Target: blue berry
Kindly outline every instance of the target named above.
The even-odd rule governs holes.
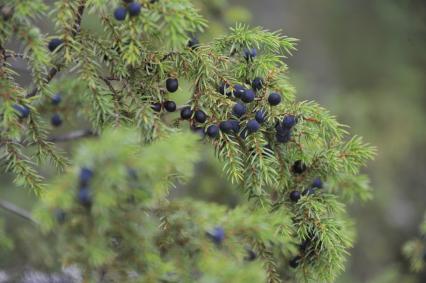
[[[166,81],[166,89],[170,92],[172,93],[177,91],[179,86],[178,80],[174,78],[168,78]]]
[[[222,83],[218,88],[218,92],[221,94],[229,96],[233,95],[232,94],[232,92],[230,90],[230,85],[226,83]]]
[[[225,237],[225,233],[223,228],[221,227],[216,227],[209,233],[211,237],[211,238],[215,244],[220,244],[224,241]]]
[[[78,202],[79,200],[80,204],[87,208],[89,208],[92,204],[92,197],[91,192],[89,188],[84,186],[79,189],[77,197],[78,197]]]
[[[62,100],[62,97],[60,93],[57,93],[53,95],[51,99],[51,101],[52,105],[56,105],[55,106],[59,105]]]
[[[252,120],[248,121],[247,125],[247,129],[249,133],[253,133],[258,131],[260,127],[260,124],[255,120]]]
[[[297,118],[293,115],[288,115],[284,117],[283,120],[282,124],[283,126],[284,127],[289,129],[295,126],[297,122]]]
[[[252,88],[256,91],[258,91],[262,89],[264,84],[264,82],[262,78],[258,77],[256,77],[252,82]]]
[[[235,120],[230,120],[230,121],[232,125],[232,131],[235,131],[233,132],[237,133],[239,132],[241,127],[240,128],[240,124],[239,121]]]
[[[290,194],[290,200],[293,202],[298,202],[301,197],[301,193],[298,191],[292,191]]]
[[[156,102],[158,103],[153,103],[151,106],[151,108],[154,110],[152,111],[159,112],[160,112],[162,107],[161,103]]]
[[[51,119],[51,123],[54,127],[58,127],[62,125],[62,119],[59,114],[56,113],[52,115]]]
[[[238,117],[239,117],[243,116],[246,112],[247,111],[247,107],[244,104],[240,103],[236,103],[233,107],[233,114]]]
[[[275,93],[271,93],[268,98],[268,101],[271,106],[275,106],[279,104],[281,101],[281,96],[279,94]]]
[[[201,110],[197,110],[196,112],[195,110],[195,120],[200,123],[205,123],[207,119],[207,115]]]
[[[56,221],[61,224],[65,222],[66,218],[66,213],[61,209],[56,209],[54,214],[55,214]]]
[[[194,50],[195,48],[196,50],[199,46],[199,42],[198,38],[194,37],[192,37],[188,42],[188,47]]]
[[[219,127],[222,132],[226,133],[230,133],[233,129],[233,124],[232,120],[226,120],[228,121],[224,121],[220,123]]]
[[[22,105],[14,104],[13,107],[17,112],[18,110],[19,116],[19,117],[23,119],[28,117],[30,113],[30,109],[27,107]]]
[[[244,93],[245,92],[245,88],[241,85],[237,84],[235,86],[234,84],[234,89],[233,93],[236,98],[241,98],[241,97]]]
[[[193,112],[190,106],[187,106],[183,108],[182,109],[180,114],[182,119],[187,120],[191,118],[193,113]]]
[[[50,41],[48,44],[48,49],[52,52],[56,50],[62,43],[63,45],[63,40],[62,40],[58,38],[55,38],[51,40]]]
[[[312,187],[317,188],[321,188],[323,187],[323,183],[321,179],[319,178],[315,178],[312,183]]]
[[[129,3],[127,7],[129,14],[131,17],[139,15],[141,11],[141,4],[137,2],[131,2],[133,3]]]
[[[219,127],[215,125],[212,125],[208,127],[206,131],[207,135],[212,138],[216,138],[219,134]]]
[[[256,58],[257,53],[257,49],[255,48],[250,49],[246,48],[245,50],[244,48],[244,58],[248,61],[250,61],[254,59],[255,56]]]
[[[118,21],[124,21],[126,17],[127,13],[127,9],[124,7],[117,7],[114,12],[114,18]]]
[[[177,107],[175,102],[173,101],[167,101],[165,102],[164,103],[164,109],[165,107],[166,111],[171,112],[177,111],[176,110]]]
[[[266,118],[266,114],[265,111],[261,110],[260,110],[256,112],[255,117],[256,121],[261,124],[265,122]]]
[[[83,185],[87,185],[93,177],[94,174],[92,170],[86,167],[84,167],[80,169],[79,179],[81,184]]]
[[[293,165],[292,167],[292,171],[296,174],[301,174],[305,172],[307,168],[306,164],[302,161],[301,160],[297,160]]]
[[[250,103],[251,102],[255,99],[255,92],[253,90],[249,89],[247,89],[241,96],[241,100],[246,103]]]
[[[291,131],[289,130],[285,131],[277,131],[276,135],[276,139],[278,143],[286,143],[290,141],[291,137]]]
[[[299,266],[301,259],[301,257],[299,256],[294,257],[292,260],[291,259],[289,263],[290,267],[295,268],[297,268]]]

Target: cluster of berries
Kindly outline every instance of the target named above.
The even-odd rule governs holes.
[[[82,167],[80,171],[79,178],[79,189],[77,195],[77,199],[80,204],[84,207],[88,209],[90,209],[92,204],[92,194],[89,186],[90,182],[93,177],[94,174],[92,170],[86,167]]]
[[[126,17],[127,13],[128,13],[130,17],[134,17],[139,15],[141,11],[142,6],[139,2],[131,0],[123,0],[124,3],[125,1],[126,6],[121,6],[116,8],[114,12],[114,18],[118,21],[124,21]]]
[[[319,178],[315,178],[312,182],[310,187],[306,189],[301,193],[301,192],[295,190],[290,193],[290,200],[294,202],[298,202],[302,195],[310,195],[314,194],[317,189],[319,189],[323,188],[323,183],[321,179]],[[298,160],[293,164],[292,168],[292,172],[297,175],[303,174],[306,170],[307,168],[306,164],[302,161]]]
[[[208,126],[205,132],[210,138],[216,138],[219,134],[219,130],[226,134],[234,133],[238,133],[241,128],[240,122],[238,119],[243,117],[248,111],[246,104],[254,101],[256,96],[256,91],[262,90],[264,83],[263,79],[258,77],[252,81],[252,89],[246,89],[243,85],[237,84],[232,87],[226,83],[221,84],[218,89],[218,92],[229,97],[234,97],[240,100],[236,102],[232,109],[232,114],[234,117],[228,120],[222,121],[217,125],[215,124]],[[258,110],[255,114],[254,119],[247,120],[246,127],[242,132],[240,136],[245,137],[249,134],[257,132],[266,119],[266,114],[264,110]],[[268,101],[271,106],[277,106],[281,101],[281,96],[276,93],[271,93],[268,98]],[[181,114],[181,119],[191,119],[193,114],[191,107],[187,106],[182,109]],[[200,123],[204,123],[207,117],[203,111],[197,110],[195,113],[195,120]]]
[[[51,123],[54,127],[58,127],[62,125],[62,120],[61,116],[57,113],[54,113],[51,118]],[[56,93],[56,94],[52,96],[51,101],[52,105],[54,106],[58,106],[62,100],[62,97],[60,93]]]
[[[175,112],[177,108],[176,103],[173,101],[166,101],[162,103],[158,102],[152,104],[151,107],[155,112],[161,112],[161,111],[164,106],[164,109],[168,112]],[[174,78],[168,78],[166,81],[166,88],[168,92],[173,93],[177,91],[179,86],[178,80]]]

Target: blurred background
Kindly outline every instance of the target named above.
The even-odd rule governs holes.
[[[239,21],[262,26],[270,30],[280,29],[288,36],[299,38],[298,51],[287,61],[290,67],[290,75],[297,90],[299,100],[313,99],[318,101],[336,115],[341,122],[351,125],[351,132],[364,136],[366,140],[378,147],[379,153],[375,161],[371,162],[366,172],[370,176],[375,199],[364,204],[350,206],[350,212],[357,222],[358,239],[345,273],[337,281],[346,283],[359,282],[380,283],[403,282],[426,283],[426,273],[416,274],[411,273],[401,251],[402,244],[418,234],[418,228],[426,208],[426,144],[426,0],[325,0],[321,1],[305,0],[226,0],[207,1],[197,0],[203,12],[212,22],[208,34],[201,35],[202,42],[225,31],[227,26],[233,26],[235,21]],[[22,264],[41,270],[54,268],[57,263],[46,242],[26,221],[0,210],[0,218],[5,220],[6,231],[14,240],[15,248],[10,251],[0,251],[0,270],[22,269]],[[240,200],[225,181],[216,182],[221,166],[212,160],[212,153],[206,153],[207,161],[198,167],[197,178],[184,188],[190,195],[235,205]],[[0,176],[0,199],[7,199],[29,210],[34,200],[25,190],[12,188],[10,175]],[[49,30],[50,22],[41,22],[42,29]],[[17,67],[24,68],[20,62],[15,62]],[[21,78],[24,82],[26,73]]]

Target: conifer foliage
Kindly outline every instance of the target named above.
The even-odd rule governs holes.
[[[324,108],[312,101],[296,101],[294,90],[288,82],[285,58],[295,50],[296,40],[278,33],[237,24],[221,37],[203,43],[194,36],[206,30],[207,22],[189,0],[125,1],[87,0],[56,0],[51,8],[40,0],[1,1],[0,38],[0,164],[3,170],[13,173],[17,184],[28,188],[41,197],[34,214],[41,230],[55,234],[63,265],[77,265],[86,282],[243,282],[330,282],[342,271],[354,238],[352,224],[345,209],[345,201],[369,199],[368,179],[359,171],[374,155],[374,149],[357,136],[351,137],[344,126]],[[223,165],[224,175],[238,187],[246,202],[232,209],[203,201],[168,197],[175,184],[189,179],[200,156],[201,143],[212,146]],[[25,60],[32,72],[33,85],[28,89],[17,83],[18,74],[9,63],[14,57]],[[49,15],[55,23],[55,35],[44,35],[34,23],[37,19]],[[97,137],[78,144],[68,159],[57,147],[56,142],[69,142],[89,136]],[[40,167],[51,162],[59,171],[53,180],[43,180]],[[76,129],[60,136],[54,135],[53,128],[65,125]],[[89,19],[100,23],[102,30],[87,29],[84,22]],[[20,41],[22,53],[6,48],[11,40]],[[189,100],[179,106],[173,99],[190,92]],[[91,129],[78,129],[80,119],[90,121]]]
[[[426,263],[426,213],[424,219],[420,227],[420,232],[418,237],[411,240],[406,243],[403,247],[403,252],[406,257],[409,261],[411,270],[415,272],[419,272],[425,269]]]

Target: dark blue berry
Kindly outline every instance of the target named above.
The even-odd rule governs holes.
[[[89,208],[92,204],[92,196],[91,192],[89,188],[84,186],[79,189],[77,197],[78,197],[78,202],[79,200],[80,204],[87,208]]]
[[[166,81],[166,89],[170,92],[172,93],[177,91],[179,86],[178,80],[174,78],[168,78]]]
[[[56,113],[52,115],[51,119],[51,123],[54,127],[58,127],[62,125],[62,119],[60,115]]]
[[[250,103],[251,102],[255,99],[255,92],[253,90],[249,89],[247,89],[241,96],[241,100],[246,103]]]
[[[233,124],[232,120],[226,120],[228,121],[224,121],[220,123],[219,127],[222,132],[226,133],[230,133],[233,129]]]
[[[127,9],[124,7],[117,7],[114,12],[114,18],[118,21],[124,21],[126,17],[127,13]]]
[[[60,93],[57,93],[53,95],[51,99],[51,101],[52,105],[56,105],[55,106],[59,105],[62,100],[62,97]]]
[[[84,167],[80,169],[79,180],[80,180],[80,184],[85,185],[87,185],[93,177],[94,173],[93,172],[90,168]]]
[[[256,112],[255,117],[256,121],[261,124],[265,122],[266,118],[266,114],[265,111],[261,110],[260,110]]]
[[[195,114],[194,116],[196,121],[200,123],[205,123],[207,119],[207,115],[201,110],[197,110],[196,112],[195,110]]]
[[[173,101],[167,101],[165,102],[164,103],[164,109],[165,107],[166,111],[171,112],[177,111],[176,110],[177,107],[175,102]]]
[[[158,103],[153,103],[151,106],[152,109],[156,112],[160,112],[162,107],[161,103],[156,102]]]
[[[188,47],[194,50],[195,48],[196,50],[199,46],[199,42],[198,38],[194,37],[192,37],[188,42]]]
[[[55,38],[51,40],[50,41],[48,44],[48,49],[52,52],[56,50],[62,43],[63,45],[63,40],[62,40],[58,38]]]
[[[240,128],[240,124],[239,121],[235,120],[230,120],[230,121],[232,125],[232,131],[235,131],[233,132],[237,133],[239,132],[241,127]]]
[[[244,93],[245,92],[245,88],[242,86],[238,84],[236,84],[235,86],[234,84],[234,89],[233,93],[236,98],[241,98],[241,97]]]
[[[301,197],[301,193],[298,191],[292,191],[290,194],[290,200],[294,202],[298,202],[298,201]]]
[[[215,227],[209,234],[211,238],[215,244],[220,244],[224,241],[225,237],[225,233],[223,228],[221,227]]]
[[[299,248],[301,251],[305,251],[307,249],[311,242],[310,239],[307,239],[303,241],[299,244]]]
[[[245,50],[244,48],[244,58],[248,61],[250,61],[254,59],[255,56],[256,58],[257,53],[257,49],[255,48],[250,49],[246,48]]]
[[[133,2],[128,4],[127,8],[130,16],[136,16],[140,14],[141,10],[141,4],[137,2]]]
[[[61,209],[56,209],[54,214],[55,214],[56,221],[61,224],[65,222],[66,218],[66,213]]]
[[[289,129],[295,126],[297,122],[297,118],[293,115],[288,115],[284,117],[283,120],[282,124],[283,126],[284,127]]]
[[[247,129],[249,133],[253,133],[258,131],[260,127],[260,124],[255,120],[252,120],[248,121],[247,125]]]
[[[192,109],[190,108],[192,107],[187,106],[183,108],[182,109],[180,114],[182,119],[187,120],[191,118],[193,113]]]
[[[281,101],[281,96],[279,94],[275,93],[271,93],[268,98],[268,101],[271,106],[275,106],[279,104]]]
[[[221,94],[229,96],[233,95],[232,94],[232,92],[230,90],[230,85],[226,83],[222,83],[218,88],[218,92]]]
[[[276,136],[276,138],[277,142],[282,143],[286,143],[290,141],[291,137],[291,131],[289,130],[285,131],[277,131]]]
[[[240,103],[236,103],[233,107],[233,114],[238,117],[240,117],[244,115],[247,111],[247,107],[244,104]]]
[[[301,257],[299,256],[294,257],[293,259],[291,259],[289,263],[290,267],[295,268],[297,268],[299,266],[301,259]]]
[[[27,107],[22,105],[14,104],[13,107],[17,112],[18,110],[19,116],[19,117],[23,119],[28,117],[30,113],[30,109]]]
[[[215,125],[212,125],[208,127],[206,131],[207,135],[212,138],[216,138],[219,134],[219,127]]]
[[[312,183],[312,187],[317,188],[321,188],[323,187],[323,183],[321,179],[319,178],[315,178]]]
[[[305,172],[307,168],[306,164],[302,161],[301,160],[297,160],[293,165],[292,167],[292,171],[296,174],[301,174]]]
[[[252,82],[252,88],[256,91],[261,90],[263,88],[264,82],[262,78],[258,77],[256,77]]]

